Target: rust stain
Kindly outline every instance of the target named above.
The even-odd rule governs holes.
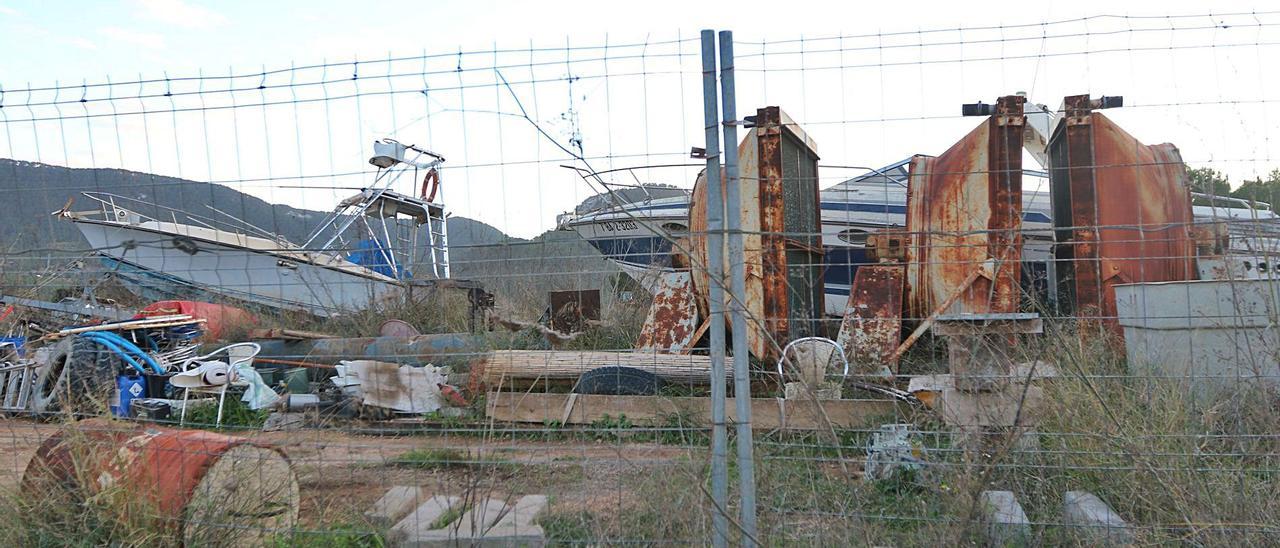
[[[665,273],[658,290],[653,297],[652,305],[636,344],[637,348],[676,353],[696,343],[693,339],[698,323],[698,316],[691,274],[685,272]]]
[[[1074,297],[1075,316],[1097,320],[1114,333],[1119,333],[1113,285],[1125,283],[1194,280],[1196,269],[1194,257],[1195,243],[1190,234],[1193,220],[1188,180],[1178,149],[1173,144],[1144,145],[1100,112],[1091,112],[1089,95],[1066,97],[1067,112],[1065,132],[1066,146],[1051,160],[1055,166],[1064,166],[1059,180],[1051,182],[1057,189],[1055,196],[1068,195],[1071,225],[1062,255],[1069,261],[1067,283]],[[1054,221],[1061,226],[1058,214]]]
[[[900,265],[864,265],[857,269],[841,329],[839,343],[844,350],[853,371],[860,373],[875,373],[882,364],[896,372],[896,362],[892,357],[901,340],[901,327],[905,268]]]
[[[788,311],[785,209],[784,201],[781,115],[779,107],[766,107],[757,111],[758,131],[757,135],[760,200],[760,229],[762,237],[762,267],[764,307],[763,314],[766,330],[771,337],[781,345],[789,339],[789,315]]]
[[[753,128],[747,132],[738,147],[741,205],[740,213],[744,244],[743,257],[730,257],[726,249],[724,271],[727,277],[733,260],[741,261],[744,265],[746,288],[745,304],[748,318],[758,318],[762,316],[763,306],[763,295],[761,269],[761,243],[759,205],[759,194],[756,139],[757,129]],[[707,270],[708,260],[707,217],[706,213],[707,189],[707,178],[705,172],[698,175],[691,198],[689,231],[691,271],[699,310],[709,315],[710,277]],[[749,352],[758,357],[768,354],[770,340],[760,322],[748,321]],[[726,322],[731,325],[730,315],[726,314]],[[728,182],[722,177],[722,186]],[[729,302],[726,294],[726,311]]]
[[[952,313],[1000,313],[1016,311],[1019,302],[1022,202],[1021,182],[1022,134],[1025,119],[1022,113],[1023,97],[1012,96],[999,99],[996,112],[939,157],[917,156],[911,161],[908,194],[907,224],[911,237],[907,278],[910,308],[920,318],[934,312],[970,274],[992,261],[996,267],[984,272],[949,308]]]

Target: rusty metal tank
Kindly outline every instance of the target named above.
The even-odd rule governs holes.
[[[159,529],[170,532],[185,545],[220,546],[258,545],[297,526],[299,511],[299,485],[289,460],[279,449],[257,444],[246,439],[204,431],[148,427],[96,419],[73,423],[44,441],[28,465],[22,480],[23,492],[73,504],[88,497],[118,501],[113,507],[155,523]]]

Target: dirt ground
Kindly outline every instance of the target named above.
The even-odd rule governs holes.
[[[302,528],[328,528],[337,524],[356,529],[370,526],[361,515],[389,488],[398,485],[427,486],[433,494],[506,498],[524,494],[548,494],[561,508],[602,510],[627,504],[629,478],[653,469],[698,459],[706,452],[668,445],[575,439],[554,441],[494,439],[478,435],[443,435],[426,432],[391,435],[366,435],[331,428],[270,432],[229,432],[281,448],[292,462],[302,490]],[[44,440],[59,430],[60,425],[21,418],[0,419],[0,489],[16,489],[28,463]],[[432,455],[441,462],[404,463],[402,457],[411,452]],[[133,423],[120,422],[120,428],[138,427]]]

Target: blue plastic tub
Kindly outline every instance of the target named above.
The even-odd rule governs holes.
[[[145,376],[141,375],[121,375],[117,377],[118,396],[117,404],[111,406],[111,410],[114,415],[120,417],[125,417],[129,416],[132,400],[146,397],[147,382]]]

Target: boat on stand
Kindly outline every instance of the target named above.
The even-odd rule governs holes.
[[[147,298],[193,297],[231,300],[257,307],[301,311],[322,317],[364,309],[381,302],[410,297],[413,291],[444,285],[483,292],[479,283],[450,279],[445,206],[437,169],[446,159],[437,153],[384,138],[374,143],[374,156],[368,161],[378,168],[371,184],[338,204],[302,243],[295,243],[209,205],[219,215],[217,219],[109,193],[89,192],[81,194],[97,207],[77,212],[69,206],[54,214],[73,223],[113,275],[134,293]],[[422,176],[421,193],[416,196],[395,191],[396,184]]]

